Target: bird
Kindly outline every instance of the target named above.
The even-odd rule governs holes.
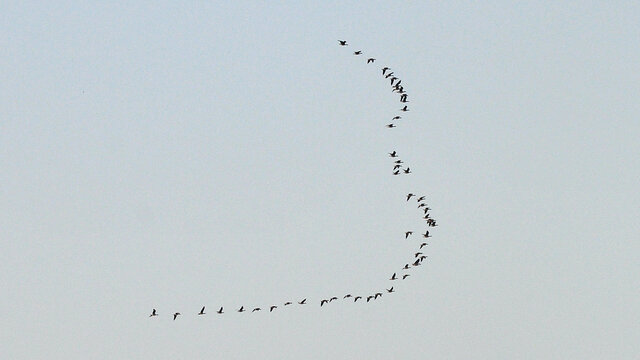
[[[423,234],[421,235],[425,238],[427,238],[431,237],[428,230],[427,232],[426,230],[425,234]]]
[[[223,314],[224,312],[223,311],[223,307],[219,307],[221,308],[216,312],[219,314]]]
[[[328,300],[324,299],[322,300],[321,300],[320,304],[321,308],[325,303],[328,303]]]
[[[354,298],[354,302],[357,302],[357,300],[362,299],[362,296],[357,296]]]
[[[355,50],[354,55],[358,56],[356,55],[361,55],[362,53],[362,51],[356,51]]]
[[[424,253],[420,252],[418,252],[414,254],[414,257],[417,258]]]
[[[204,309],[205,311],[205,307],[204,305],[198,314],[199,315],[203,315],[205,314]]]
[[[428,257],[425,255],[421,256],[420,256],[419,260],[422,262],[423,261]]]
[[[417,198],[417,202],[420,202],[426,199],[426,197],[424,196],[419,196],[421,197]]]
[[[386,289],[388,293],[393,293],[394,291],[394,287],[389,288],[391,289]]]
[[[404,163],[403,162],[402,160],[397,160],[393,163],[400,164]]]
[[[399,170],[397,170],[393,172],[393,175],[399,175]]]
[[[377,298],[382,296],[382,293],[379,292],[374,294],[374,299],[378,299]]]
[[[421,262],[421,261],[422,260],[418,259],[411,265],[415,266],[419,266]]]
[[[173,320],[175,321],[178,316],[182,314],[179,312],[177,312],[173,314]]]
[[[388,128],[392,128],[396,127],[396,125],[392,123],[388,124],[385,126]]]
[[[353,296],[350,294],[348,294],[344,296],[343,299],[349,298]]]
[[[158,316],[158,315],[155,308],[151,311],[153,312],[149,315],[149,317]]]
[[[302,305],[306,304],[306,298],[302,300],[298,302],[298,303]]]
[[[242,305],[241,308],[236,311],[240,312],[245,312],[246,311]]]
[[[410,276],[410,274],[406,274],[402,276],[402,278],[403,280]]]
[[[373,58],[369,58],[367,61],[367,63],[372,63],[377,59]]]
[[[425,242],[421,244],[419,249],[421,249],[429,244]]]
[[[384,67],[382,70],[382,74],[385,75],[386,71],[391,69],[388,67]]]
[[[253,309],[252,312],[259,311],[262,309],[258,307],[257,307]]]
[[[368,296],[367,295],[366,301],[368,302],[375,297],[372,295]]]
[[[401,109],[399,110],[404,111],[406,111],[404,112],[409,111],[408,106],[406,105]]]
[[[396,164],[395,166],[394,164],[393,170],[396,170],[401,168],[402,166],[400,164]]]
[[[409,167],[407,167],[407,168],[403,170],[405,174],[407,174],[411,173],[411,171]]]
[[[385,78],[389,78],[393,76],[393,74],[395,73],[392,72],[388,73],[385,77]]]
[[[390,280],[396,280],[397,279],[396,274],[397,273],[393,273],[392,278],[391,276]]]
[[[401,119],[401,116],[394,116],[392,119],[392,120],[396,120]]]
[[[409,231],[405,232],[405,239],[407,239],[409,235],[412,235],[413,233],[412,231]]]
[[[392,86],[394,85],[394,81],[398,80],[398,78],[396,77],[391,77],[390,82]]]
[[[347,41],[342,40],[338,40],[340,46],[345,46],[349,45],[347,43]]]
[[[289,301],[287,302],[285,302],[284,305],[285,306],[291,305],[293,303]]]
[[[394,150],[393,152],[389,153],[389,156],[393,158],[398,157],[397,152]]]
[[[428,208],[426,208],[423,210],[425,215],[429,213],[427,212],[431,209]]]
[[[410,194],[407,194],[406,201],[409,201],[411,198],[412,197],[416,195],[412,193],[408,193]]]
[[[405,270],[408,270],[409,269],[409,265],[408,264],[404,264],[406,265],[402,268]]]
[[[420,203],[417,208],[418,208],[418,209],[422,207],[426,207],[428,205],[424,203]]]
[[[270,307],[270,312],[271,312],[278,307],[274,305]]]
[[[338,298],[334,296],[335,297],[331,297],[329,300],[329,302],[331,302],[338,299]]]

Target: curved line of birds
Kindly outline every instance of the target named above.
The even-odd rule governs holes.
[[[398,272],[394,272],[388,280],[393,281],[402,281],[410,277],[409,270],[420,266],[427,258],[422,249],[429,245],[425,240],[432,237],[428,229],[420,235],[422,241],[410,261],[405,264]],[[388,66],[381,68],[383,78],[389,81],[393,93],[398,94],[403,107],[398,110],[403,113],[408,112],[408,96],[401,81]],[[437,223],[430,213],[431,209],[426,202],[426,196],[408,193],[405,200],[408,202],[415,197],[421,218],[425,221],[427,228],[437,227]],[[360,299],[362,303],[376,300],[386,294],[395,293],[394,285],[384,290],[365,295],[347,294],[341,296],[342,300],[348,300],[357,303]],[[387,154],[393,161],[391,175],[411,174],[411,170],[408,166],[404,167],[404,162],[395,150]],[[263,307],[247,307],[243,305],[232,310],[239,313],[248,312],[252,313],[262,311]],[[306,298],[298,300],[281,303],[283,307],[308,304]],[[322,307],[338,300],[337,295],[319,300],[319,305]],[[386,124],[386,128],[395,128],[398,121],[403,118],[400,114],[392,118],[390,123]],[[263,309],[272,312],[279,308],[279,305],[273,304]],[[405,231],[404,236],[405,240],[414,235],[414,231]],[[206,315],[206,306],[203,306],[197,314],[198,316]],[[376,59],[372,57],[367,57],[366,64],[374,64]],[[149,317],[155,317],[160,315],[154,307]],[[183,313],[175,312],[172,314],[174,322]],[[345,47],[349,44],[344,40],[338,40],[339,46]],[[353,52],[353,56],[362,56],[364,51],[358,50]],[[225,310],[222,305],[215,313],[219,314],[225,314]]]

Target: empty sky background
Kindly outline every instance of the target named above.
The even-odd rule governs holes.
[[[640,100],[640,6],[635,2],[388,2],[122,2],[4,2],[0,6],[0,356],[7,359],[629,359],[640,357],[640,242]],[[427,250],[429,260],[391,294],[369,304],[340,302],[321,308],[317,301],[328,296],[370,292],[392,286],[387,277],[410,259],[419,239],[404,241],[403,232],[426,230],[405,193],[425,194],[439,224]],[[412,110],[391,130],[384,127],[401,106],[379,69],[386,64],[403,80]],[[237,314],[233,308],[275,305],[305,297],[314,302],[269,313]],[[414,172],[410,176],[390,176],[389,150],[397,150]],[[375,65],[351,54],[355,49],[378,59]],[[212,312],[221,305],[228,311],[222,317]],[[203,304],[212,314],[195,316]],[[337,39],[349,40],[350,47],[338,47]],[[147,318],[153,307],[161,316]],[[172,322],[175,310],[185,315]]]

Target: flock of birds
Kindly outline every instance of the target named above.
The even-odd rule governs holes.
[[[427,258],[422,249],[429,245],[425,240],[432,236],[427,228],[421,235],[421,240],[416,251],[411,259],[401,269],[390,276],[389,281],[402,281],[411,276],[409,270],[420,266]],[[398,110],[403,113],[408,112],[408,96],[401,81],[388,66],[381,68],[382,76],[389,81],[393,92],[399,94],[400,102],[404,106]],[[409,193],[406,196],[406,203],[415,198],[420,215],[428,228],[436,227],[437,223],[430,213],[431,209],[426,202],[426,196]],[[369,294],[347,294],[341,296],[342,300],[367,302],[374,301],[386,294],[395,293],[394,285],[381,291],[376,291]],[[388,153],[389,157],[393,159],[392,175],[410,174],[411,170],[399,156],[395,150]],[[284,308],[295,304],[300,305],[307,305],[307,297],[297,301],[288,301],[281,303]],[[319,300],[319,305],[322,307],[340,299],[336,296],[332,296]],[[248,312],[250,308],[252,313],[262,311],[261,307],[246,308],[242,305],[234,311],[239,313]],[[390,123],[386,124],[386,128],[395,128],[398,120],[403,118],[398,114],[392,118]],[[263,309],[272,312],[279,308],[279,304],[274,304]],[[414,231],[404,231],[404,238],[408,239],[414,235]],[[205,305],[196,314],[200,316],[206,315]],[[349,45],[346,40],[338,40],[339,45],[345,47]],[[371,64],[375,63],[376,59],[368,56],[366,63]],[[154,307],[149,317],[160,316]],[[364,51],[358,50],[353,52],[354,56],[362,56]],[[215,313],[219,314],[226,314],[222,305]],[[179,311],[172,314],[174,321],[181,315]]]

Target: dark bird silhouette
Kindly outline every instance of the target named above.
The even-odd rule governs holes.
[[[402,276],[402,278],[403,280],[410,276],[410,274],[406,274]]]
[[[392,86],[394,85],[394,81],[398,80],[398,78],[396,77],[391,77],[390,82]]]
[[[205,307],[204,305],[198,314],[199,315],[203,315],[205,314],[204,309],[205,311]]]
[[[422,260],[418,259],[411,265],[415,266],[419,266],[421,262],[421,261]]]
[[[422,262],[423,261],[428,257],[425,255],[421,256],[420,256],[419,260]]]
[[[299,302],[298,303],[302,305],[305,304],[306,304],[306,298],[304,299]]]
[[[391,69],[388,67],[384,67],[382,70],[382,74],[385,75],[386,71]]]
[[[408,106],[406,105],[401,109],[399,110],[404,111],[406,111],[404,112],[409,111]]]
[[[396,164],[395,166],[394,164],[393,170],[396,170],[401,168],[401,165],[400,164]]]
[[[377,298],[382,296],[383,294],[379,292],[374,294],[374,299],[378,299]]]
[[[396,120],[401,119],[401,116],[394,116],[392,119],[392,120]]]
[[[431,209],[428,208],[426,208],[423,210],[425,215],[427,215],[429,210]]]
[[[393,273],[392,278],[391,276],[390,280],[396,280],[397,279],[396,274],[397,273]]]
[[[354,302],[357,302],[357,300],[362,299],[362,296],[357,296],[354,298]]]
[[[331,302],[338,299],[337,297],[331,297],[329,300],[329,302]]]
[[[175,321],[178,316],[182,314],[178,312],[177,312],[173,314],[173,320]]]
[[[372,295],[368,296],[367,295],[366,301],[368,302],[375,297]]]
[[[353,296],[350,294],[348,294],[344,296],[343,299],[349,298]]]
[[[411,171],[409,167],[407,167],[407,168],[403,170],[405,174],[407,174],[411,173]]]
[[[414,257],[417,258],[424,253],[420,252],[418,252],[414,254]]]
[[[397,160],[393,163],[400,164],[404,163],[403,162],[402,160]]]
[[[354,55],[358,56],[356,55],[361,55],[362,53],[362,51],[356,51],[355,50]]]
[[[251,311],[254,312],[259,311],[262,309],[258,307],[255,308]]]
[[[429,233],[429,231],[427,231],[423,234],[421,235],[425,238],[427,238],[431,237]]]
[[[407,239],[409,235],[412,235],[413,233],[412,231],[409,231],[405,232],[405,239]]]
[[[389,128],[393,128],[397,126],[392,123],[389,124],[387,124],[386,127]]]
[[[422,197],[417,198],[417,202],[420,202],[426,199],[426,197],[424,196],[420,196]]]
[[[429,244],[425,242],[421,244],[419,249],[421,249]]]
[[[245,312],[246,311],[242,305],[241,308],[236,311],[240,312]]]
[[[278,307],[274,305],[270,307],[270,312],[271,312]]]
[[[367,63],[372,63],[377,59],[373,58],[369,58],[367,61]]]
[[[385,78],[389,78],[393,76],[393,74],[395,73],[392,72],[388,73],[385,77]]]
[[[223,311],[223,307],[219,307],[221,308],[216,312],[219,314],[223,314],[224,312]]]
[[[328,300],[324,299],[322,300],[321,301],[320,305],[321,307],[325,304],[328,303]]]
[[[415,196],[416,195],[412,193],[408,193],[410,194],[407,194],[406,201],[409,201],[411,197]]]
[[[394,287],[389,288],[391,289],[386,289],[388,293],[393,293],[394,291]]]
[[[402,268],[405,270],[411,269],[410,268],[408,264],[404,264],[406,265]]]
[[[393,172],[393,175],[399,175],[399,170],[397,170]]]
[[[285,306],[291,305],[293,303],[289,301],[287,302],[285,302],[284,305]]]
[[[395,152],[397,151],[392,151],[394,152],[389,153],[389,156],[393,158],[398,157],[397,153]]]
[[[342,40],[338,40],[339,44],[339,45],[343,46],[347,46],[347,44],[348,46],[347,41]]]
[[[418,206],[418,208],[425,207],[428,205],[424,203],[420,203]]]
[[[155,308],[151,311],[153,312],[149,315],[149,317],[158,316],[158,315]]]

